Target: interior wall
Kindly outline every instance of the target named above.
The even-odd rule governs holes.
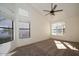
[[[21,8],[25,10],[27,13],[28,11],[28,15],[30,16],[23,17],[25,16],[17,15],[16,20],[16,36],[17,42],[17,46],[21,46],[34,43],[40,41],[45,40],[49,38],[49,23],[47,19],[42,16],[38,11],[37,13],[37,9],[36,11],[33,7],[32,8],[30,4],[17,4],[18,9]],[[19,31],[18,33],[19,22],[30,22],[31,26],[31,37],[29,38],[23,39],[19,39],[19,35],[18,37]],[[27,8],[26,9],[26,7],[27,7]],[[19,18],[19,16],[20,16],[20,17]]]
[[[79,42],[79,25],[78,27],[79,23],[79,15],[78,17],[79,13],[79,10],[78,12],[79,8],[79,4],[72,3],[66,4],[68,3],[61,4],[63,3],[57,5],[60,7],[57,9],[61,8],[64,10],[61,12],[56,13],[56,15],[52,17],[49,17],[51,25],[52,24],[53,24],[57,22],[65,22],[65,26],[66,26],[65,32],[63,36],[59,36],[51,35],[51,39],[52,38],[63,40],[77,42]]]
[[[0,6],[1,10],[5,13],[4,14],[2,13],[3,14],[0,13],[2,15],[8,18],[9,19],[14,21],[14,40],[13,41],[2,44],[0,44],[0,55],[5,55],[10,51],[16,48],[17,47],[25,45],[34,43],[40,41],[45,40],[49,38],[49,24],[48,20],[44,17],[32,7],[31,8],[31,4],[9,4],[5,3],[7,4],[0,4]],[[31,26],[31,38],[21,39],[19,39],[19,22],[30,22]],[[24,14],[26,13],[21,10],[27,11],[25,12],[28,14]],[[11,9],[8,9],[9,8]]]

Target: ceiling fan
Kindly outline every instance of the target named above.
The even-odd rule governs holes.
[[[56,9],[57,5],[53,5],[53,3],[51,3],[51,10],[42,10],[49,13],[45,15],[51,14],[49,15],[54,15],[55,17],[55,12],[59,12],[64,10],[63,9],[57,10]]]

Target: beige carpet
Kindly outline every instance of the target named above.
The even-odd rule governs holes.
[[[63,43],[65,41],[59,41],[68,49],[58,49],[56,45],[56,44],[53,39],[49,39],[47,40],[46,40],[36,43],[30,45],[24,46],[17,48],[10,52],[10,53],[16,51],[13,55],[12,53],[12,56],[78,56],[79,55],[79,51],[77,50],[78,51],[70,49],[67,45]],[[75,48],[79,49],[79,43],[75,42],[76,43],[72,42],[67,42],[70,44],[74,47],[77,47]]]

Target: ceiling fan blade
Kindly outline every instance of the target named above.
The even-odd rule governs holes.
[[[56,9],[57,5],[56,6],[55,4],[53,9]]]
[[[64,11],[62,10],[63,9],[54,11],[55,12]]]
[[[49,14],[51,13],[49,13],[44,16],[47,16]]]
[[[51,12],[48,10],[44,10],[42,11]]]

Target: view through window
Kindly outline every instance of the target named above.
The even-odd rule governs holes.
[[[30,22],[20,22],[19,25],[19,38],[21,39],[30,38]]]
[[[63,22],[60,22],[52,24],[52,35],[63,35],[65,28],[65,23]]]
[[[12,40],[13,40],[13,21],[12,20],[8,20],[3,17],[0,17],[0,44],[8,42]]]

